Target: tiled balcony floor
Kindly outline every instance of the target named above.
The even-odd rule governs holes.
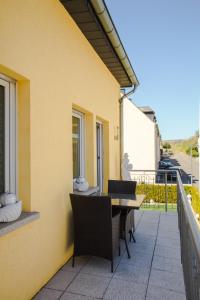
[[[180,251],[179,236],[176,213],[168,213],[153,211],[136,211],[136,231],[135,233],[136,243],[129,243],[129,247],[131,252],[131,259],[128,259],[124,247],[124,243],[122,243],[123,250],[121,257],[117,257],[115,263],[115,273],[110,273],[110,262],[106,260],[94,257],[80,257],[75,259],[75,268],[71,268],[71,260],[66,264],[62,268],[33,299],[36,300],[52,300],[56,299],[67,300],[90,300],[94,299],[121,300],[186,300],[185,293],[182,269],[180,258]]]

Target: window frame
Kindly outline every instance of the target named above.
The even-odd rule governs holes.
[[[80,147],[79,151],[80,155],[79,159],[80,163],[80,175],[78,176],[85,177],[85,121],[84,114],[78,111],[74,110],[72,112],[72,116],[79,119],[80,123]],[[73,158],[72,156],[72,160],[73,162]],[[72,137],[73,139],[73,136]],[[73,153],[72,154],[73,156]]]
[[[16,110],[17,112],[16,89],[16,82],[10,78],[0,73],[0,85],[4,86],[5,90],[5,155],[4,159],[5,167],[5,174],[4,191],[13,193],[18,194],[17,183],[17,117]]]

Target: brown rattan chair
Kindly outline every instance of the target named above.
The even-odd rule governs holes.
[[[70,194],[71,201],[73,214],[74,230],[74,250],[72,262],[72,266],[74,266],[76,256],[89,255],[101,257],[107,259],[111,261],[111,272],[113,272],[113,265],[114,257],[118,249],[120,256],[120,211],[116,212],[114,216],[112,214],[111,197],[107,196],[85,196],[73,194]]]
[[[112,180],[108,180],[108,192],[112,197],[116,197],[117,195],[122,198],[128,198],[135,195],[137,182],[136,181],[132,181]],[[121,222],[120,229],[120,236],[123,240],[124,238],[126,249],[128,254],[128,258],[130,255],[127,244],[127,233],[129,233],[130,237],[130,242],[132,238],[134,242],[136,242],[133,234],[135,230],[134,213],[134,209],[129,210],[123,209],[122,208],[121,213],[120,224]]]
[[[108,180],[108,193],[117,194],[131,195],[135,195],[136,191],[136,187],[137,183],[136,181],[132,181],[116,180]]]

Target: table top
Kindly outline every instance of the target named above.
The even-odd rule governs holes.
[[[145,195],[141,194],[139,195],[133,194],[135,195],[121,194],[112,194],[98,193],[98,195],[106,196],[107,195],[111,196],[112,202],[112,206],[116,206],[122,208],[126,208],[131,209],[131,208],[135,209],[139,209],[144,201]]]
[[[121,199],[123,198],[112,197],[112,206],[115,206],[123,208],[130,208],[139,209],[141,206],[144,200],[145,196],[146,195],[135,195],[135,198],[129,199],[125,198]]]

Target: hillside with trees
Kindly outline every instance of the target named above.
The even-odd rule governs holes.
[[[199,131],[197,131],[194,136],[184,140],[171,140],[163,141],[163,148],[165,152],[165,148],[168,151],[172,151],[173,153],[177,153],[181,152],[191,155],[191,150],[192,152],[192,156],[194,157],[198,157],[199,155],[198,147],[198,143]]]

